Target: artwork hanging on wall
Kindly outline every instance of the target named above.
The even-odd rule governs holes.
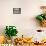
[[[21,8],[13,8],[13,14],[21,14]]]

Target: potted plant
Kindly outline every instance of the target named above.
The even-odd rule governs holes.
[[[36,19],[39,20],[40,23],[42,27],[46,27],[46,6],[42,6],[40,7],[42,10],[42,14],[36,16]]]
[[[8,38],[8,39],[10,39],[8,40],[9,43],[11,41],[12,36],[17,36],[18,31],[17,30],[15,26],[6,26],[5,33]],[[10,40],[10,41],[9,40]]]

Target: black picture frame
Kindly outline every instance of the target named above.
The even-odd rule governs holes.
[[[21,14],[21,8],[13,8],[13,14]]]

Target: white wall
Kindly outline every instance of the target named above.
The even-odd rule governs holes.
[[[15,25],[17,28],[19,32],[19,34],[18,34],[20,36],[20,34],[22,34],[23,33],[25,35],[31,36],[32,31],[33,33],[36,33],[36,29],[39,29],[40,27],[38,25],[36,21],[35,18],[37,14],[40,14],[41,13],[40,8],[39,8],[41,5],[46,5],[46,0],[0,0],[0,32],[1,34],[4,33],[4,29],[6,25]],[[13,8],[21,8],[22,9],[22,13],[21,14],[13,14]],[[2,33],[1,32],[2,32]]]

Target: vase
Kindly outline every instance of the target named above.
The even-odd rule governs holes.
[[[13,42],[9,39],[7,39],[7,43],[10,44]]]
[[[16,36],[12,36],[11,41],[12,39],[12,44],[16,43],[13,41],[18,37]]]

